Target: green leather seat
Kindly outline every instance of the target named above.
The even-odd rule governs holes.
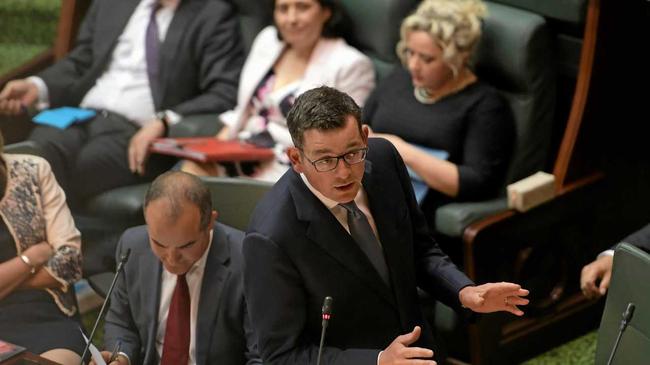
[[[544,169],[549,149],[553,123],[555,98],[555,76],[550,35],[545,19],[540,15],[527,11],[500,4],[487,2],[488,16],[484,21],[483,34],[474,57],[475,67],[478,77],[496,88],[505,96],[514,114],[516,127],[516,143],[506,182],[511,183],[535,172]],[[504,184],[501,197],[489,201],[454,203],[443,206],[436,211],[435,225],[438,232],[451,237],[460,237],[467,226],[478,219],[507,209]]]
[[[606,365],[618,334],[623,313],[630,302],[635,304],[635,312],[622,336],[612,364],[630,365],[650,363],[650,279],[650,254],[634,246],[625,243],[618,246],[615,252],[612,278],[598,334],[598,342],[595,361],[596,365]]]

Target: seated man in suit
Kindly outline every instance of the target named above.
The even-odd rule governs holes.
[[[584,266],[581,273],[580,283],[583,294],[590,299],[598,298],[606,294],[610,283],[612,272],[614,251],[615,246],[610,249],[603,252],[594,261],[589,264]],[[638,231],[624,238],[620,243],[628,243],[650,252],[650,223]]]
[[[175,160],[169,157],[155,156],[148,160],[148,148],[152,140],[167,133],[169,126],[192,114],[224,112],[234,107],[239,74],[243,61],[237,18],[231,5],[224,0],[94,0],[80,29],[76,46],[67,56],[36,76],[9,82],[0,94],[0,113],[15,115],[32,108],[75,106],[97,110],[97,115],[88,122],[73,125],[63,130],[47,126],[37,126],[28,138],[39,143],[59,182],[69,196],[81,199],[116,187],[148,181],[171,167]]]
[[[249,324],[243,292],[243,259],[241,253],[242,232],[215,222],[217,215],[212,209],[211,196],[207,187],[195,176],[181,172],[168,172],[155,179],[145,196],[144,209],[147,225],[129,229],[123,235],[118,245],[117,258],[130,249],[130,256],[112,294],[105,325],[105,347],[112,350],[118,341],[121,345],[120,356],[110,364],[124,365],[128,364],[199,365],[223,364],[228,365],[259,364],[255,343]],[[107,362],[111,354],[105,351],[101,353]]]
[[[314,364],[317,356],[321,329],[321,304],[326,296],[334,297],[333,311],[322,353],[322,364],[382,365],[387,364],[434,364],[433,360],[417,360],[434,356],[433,336],[420,309],[416,287],[421,287],[448,305],[468,308],[477,312],[508,311],[518,316],[524,313],[516,306],[528,304],[528,291],[513,283],[493,283],[477,286],[451,263],[430,235],[424,218],[416,203],[407,171],[395,148],[385,139],[368,139],[368,127],[361,125],[359,108],[348,95],[328,87],[321,87],[306,92],[297,99],[287,119],[294,146],[287,151],[293,168],[286,173],[256,207],[244,242],[245,274],[245,291],[262,359],[267,364]]]

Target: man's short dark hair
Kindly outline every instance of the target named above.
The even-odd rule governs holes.
[[[199,229],[206,229],[210,221],[212,210],[212,203],[211,194],[208,188],[201,179],[191,174],[180,171],[169,171],[162,174],[155,179],[145,194],[144,207],[145,212],[149,204],[157,199],[164,198],[168,199],[170,206],[169,217],[173,220],[177,218],[182,212],[182,204],[188,202],[194,205],[199,209],[200,215]]]
[[[294,145],[302,149],[304,132],[309,129],[328,130],[343,128],[349,115],[354,117],[357,122],[360,133],[361,131],[361,111],[359,107],[349,95],[330,87],[323,86],[310,90],[300,95],[296,100],[287,116],[287,123]]]

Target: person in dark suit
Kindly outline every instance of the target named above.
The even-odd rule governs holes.
[[[97,115],[89,122],[73,125],[64,130],[46,126],[37,126],[29,138],[40,144],[60,183],[66,192],[81,199],[115,187],[148,181],[172,166],[174,159],[158,156],[148,158],[148,148],[153,139],[164,135],[170,126],[189,114],[218,113],[231,109],[235,104],[239,74],[243,61],[237,18],[231,5],[223,0],[94,0],[81,27],[75,48],[64,58],[34,77],[9,82],[0,94],[0,114],[20,114],[31,108],[74,106],[98,110]]]
[[[600,297],[606,294],[610,284],[612,274],[614,250],[617,247],[615,246],[610,249],[605,251],[598,255],[597,259],[587,265],[584,266],[581,272],[580,284],[583,294],[588,298],[592,299]],[[620,243],[628,243],[638,247],[650,253],[650,223],[641,229],[623,239]]]
[[[108,350],[113,349],[117,342],[121,344],[120,356],[112,364],[178,365],[182,364],[199,365],[222,364],[231,365],[260,364],[252,331],[249,326],[243,290],[243,258],[241,254],[242,232],[215,222],[217,214],[212,208],[210,192],[200,179],[190,174],[176,171],[166,173],[155,179],[146,195],[144,208],[147,225],[129,229],[122,236],[116,253],[118,258],[130,249],[130,256],[112,294],[105,324],[105,345]],[[101,353],[107,362],[111,354],[105,351]]]
[[[256,207],[244,243],[245,273],[245,292],[262,359],[267,364],[314,364],[317,356],[321,327],[321,304],[326,296],[334,297],[333,311],[327,332],[322,358],[322,364],[434,364],[433,360],[416,360],[432,357],[435,346],[432,334],[419,307],[417,287],[421,287],[446,304],[459,308],[463,306],[477,312],[508,311],[517,315],[524,314],[516,306],[527,304],[527,291],[512,283],[493,283],[477,286],[459,270],[439,248],[430,235],[423,216],[416,203],[406,168],[394,147],[384,139],[368,139],[368,128],[361,125],[359,108],[348,95],[328,87],[320,87],[301,94],[288,115],[288,125],[295,146],[287,151],[293,167],[286,173]]]

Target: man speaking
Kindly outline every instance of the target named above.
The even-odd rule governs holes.
[[[420,287],[446,304],[457,308],[462,306],[477,312],[508,311],[517,315],[524,314],[516,306],[529,303],[523,297],[529,292],[512,283],[485,284],[478,287],[459,270],[439,248],[429,233],[425,220],[416,203],[406,168],[394,147],[384,139],[368,139],[368,128],[361,125],[359,108],[349,96],[332,88],[322,87],[301,94],[286,119],[295,146],[287,151],[293,167],[276,184],[255,209],[244,244],[245,272],[245,292],[261,356],[265,364],[316,364],[321,330],[321,305],[326,296],[334,297],[334,307],[322,353],[321,364],[379,365],[396,364],[432,364],[436,345],[419,305],[416,288]]]

